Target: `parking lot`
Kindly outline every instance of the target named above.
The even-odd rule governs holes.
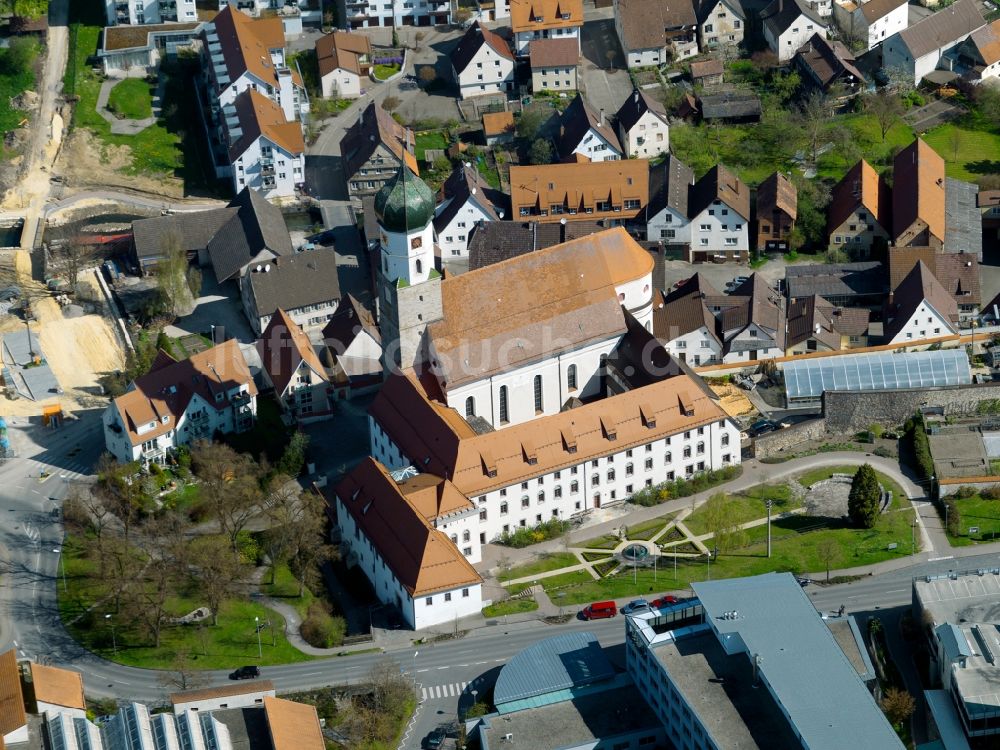
[[[588,101],[595,110],[604,110],[609,117],[615,113],[631,92],[632,84],[625,66],[625,61],[614,29],[613,12],[610,8],[587,11],[581,40],[583,89]]]

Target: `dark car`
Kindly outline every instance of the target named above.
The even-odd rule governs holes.
[[[626,615],[642,613],[650,610],[650,605],[645,599],[638,599],[630,602],[621,608],[622,614]]]
[[[754,437],[762,435],[778,429],[778,425],[770,420],[760,420],[751,425],[748,431],[750,435]]]
[[[233,680],[252,679],[260,677],[260,670],[258,666],[254,666],[243,666],[230,673],[229,678]]]
[[[424,739],[421,746],[427,750],[436,750],[442,747],[446,734],[442,729],[438,728],[431,731]]]

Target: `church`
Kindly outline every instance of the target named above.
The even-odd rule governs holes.
[[[469,569],[481,561],[481,547],[516,529],[556,519],[566,521],[624,501],[638,490],[740,462],[739,431],[702,380],[667,352],[651,332],[653,308],[652,256],[619,227],[519,256],[457,276],[444,277],[436,270],[433,237],[434,196],[419,178],[404,167],[375,197],[379,234],[377,285],[385,380],[369,411],[371,455],[335,489],[346,559],[363,568],[383,601],[396,604],[414,629],[477,613],[482,606],[480,583],[470,583]],[[403,539],[386,518],[404,518],[421,532]],[[441,573],[432,586],[415,584],[430,579],[428,566]]]

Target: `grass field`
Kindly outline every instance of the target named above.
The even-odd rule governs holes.
[[[310,604],[314,601],[314,596],[307,586],[303,590],[303,595],[299,597],[299,583],[286,564],[281,564],[275,571],[274,583],[262,583],[261,588],[262,593],[273,598],[282,600],[295,609],[304,620]],[[270,572],[265,574],[264,581],[270,581]]]
[[[284,637],[284,619],[276,613],[252,601],[230,599],[220,609],[218,626],[164,625],[159,648],[148,644],[126,617],[113,611],[113,602],[108,597],[108,589],[97,577],[96,564],[80,556],[78,547],[72,537],[68,537],[64,550],[68,592],[59,591],[59,610],[70,634],[84,647],[107,659],[131,666],[147,668],[172,668],[180,654],[186,654],[196,669],[226,669],[246,663],[269,665],[306,661],[311,658],[294,648]],[[205,604],[194,590],[167,602],[171,616],[183,615]],[[261,632],[259,657],[255,618],[271,624]]]
[[[534,611],[538,609],[538,603],[532,598],[524,598],[522,599],[510,599],[484,607],[482,611],[483,616],[489,618],[524,613]]]
[[[627,535],[629,539],[649,540],[663,529],[675,517],[676,513],[668,513],[660,517],[641,523],[628,526],[627,531]]]
[[[589,539],[574,545],[574,546],[582,548],[607,549],[610,553],[621,541],[618,537],[610,535],[604,535],[602,536]]]
[[[884,142],[876,119],[871,114],[860,113],[838,116],[835,121],[838,128],[846,128],[851,132],[853,141],[864,158],[879,171],[889,165],[891,155],[895,149],[908,145],[915,138],[912,129],[902,120],[897,121],[887,132]],[[817,167],[817,176],[839,180],[855,162],[848,163],[835,148],[819,157]]]
[[[502,577],[506,580],[512,580],[579,564],[579,561],[573,553],[553,553],[546,555],[535,561],[511,568],[510,572],[504,572]]]
[[[994,173],[1000,171],[1000,133],[996,130],[975,129],[968,127],[969,120],[962,120],[957,122],[944,124],[928,132],[923,138],[946,162],[946,173],[950,177],[967,181],[974,181],[986,173]]]
[[[955,499],[955,503],[961,515],[960,527],[963,532],[958,536],[949,535],[949,541],[954,546],[966,546],[981,542],[995,541],[1000,535],[1000,501],[986,499],[977,495],[970,498]],[[967,532],[970,527],[978,527],[978,532],[972,535]]]
[[[444,133],[440,131],[427,131],[415,134],[414,147],[415,156],[419,163],[424,163],[426,149],[437,149],[442,150],[447,148],[448,144]]]
[[[127,78],[114,86],[109,94],[108,103],[108,110],[123,118],[139,120],[147,118],[152,116],[152,99],[153,87],[145,79],[137,78]]]
[[[790,489],[787,485],[770,485],[765,488],[756,487],[737,495],[726,495],[725,505],[727,517],[731,518],[737,523],[744,523],[767,516],[765,500],[770,499],[773,503],[772,514],[779,514],[800,506],[800,503],[793,501]],[[707,524],[709,511],[704,503],[686,518],[683,522],[695,535],[707,534],[711,531]]]
[[[27,113],[13,108],[10,104],[10,100],[26,91],[36,88],[35,66],[41,47],[30,38],[17,43],[23,45],[22,53],[23,57],[18,58],[11,49],[0,49],[0,133],[16,129],[26,117]]]

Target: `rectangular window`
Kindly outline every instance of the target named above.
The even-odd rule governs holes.
[[[433,597],[426,597],[425,600],[425,605],[430,607],[433,603]]]
[[[451,592],[445,592],[444,597],[444,601],[447,602],[451,601]]]
[[[468,588],[464,588],[463,590],[462,588],[462,597],[464,598],[468,598],[469,596],[469,590]]]

